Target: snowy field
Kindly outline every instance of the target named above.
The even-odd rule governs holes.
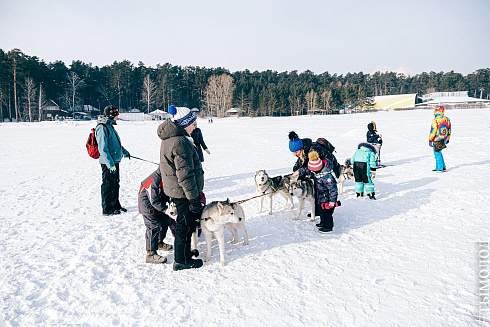
[[[217,243],[213,240],[213,257],[202,268],[177,272],[172,271],[173,253],[168,254],[168,263],[163,265],[145,264],[145,228],[137,207],[137,195],[140,184],[157,166],[143,161],[122,159],[121,168],[121,203],[130,211],[119,216],[102,217],[100,201],[101,170],[98,161],[87,157],[85,143],[93,122],[2,123],[0,130],[0,326],[375,326],[474,326],[477,299],[476,242],[489,239],[490,161],[488,150],[490,110],[446,110],[453,126],[452,138],[444,154],[448,173],[434,174],[435,162],[428,140],[432,110],[416,110],[348,115],[265,118],[215,119],[213,124],[197,120],[212,155],[204,154],[205,190],[208,201],[229,199],[236,201],[254,197],[254,172],[263,168],[272,176],[291,172],[295,160],[288,148],[288,132],[294,130],[303,138],[327,137],[337,148],[336,157],[341,164],[354,153],[359,142],[364,141],[368,123],[373,119],[383,137],[382,162],[388,166],[378,171],[375,181],[377,201],[355,197],[353,181],[346,181],[341,207],[334,212],[335,227],[333,234],[320,234],[314,224],[306,220],[307,205],[300,221],[293,221],[298,205],[292,210],[285,208],[282,197],[275,198],[273,214],[257,213],[258,199],[244,202],[250,245],[230,244],[231,233],[225,233],[227,266],[220,267]],[[158,162],[160,141],[155,133],[159,122],[121,122],[116,126],[125,147],[135,156]],[[200,258],[206,252],[203,235],[199,240]],[[169,232],[167,242],[174,242]]]

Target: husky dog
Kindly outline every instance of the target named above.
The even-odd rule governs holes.
[[[207,248],[205,261],[207,262],[211,259],[212,249],[212,239],[214,235],[218,242],[220,257],[220,262],[221,266],[225,266],[224,233],[225,228],[229,229],[233,235],[232,243],[238,243],[238,229],[244,236],[243,246],[248,244],[248,235],[244,225],[245,217],[243,209],[239,204],[230,203],[228,199],[225,201],[214,201],[205,206],[201,218],[201,229],[205,236],[206,246]],[[192,250],[197,249],[197,230],[192,236]]]
[[[351,163],[350,158],[349,158],[345,160],[345,165],[341,165],[341,173],[338,179],[338,194],[343,194],[343,185],[346,180],[350,180],[355,178],[354,177],[353,168]]]
[[[165,210],[165,214],[169,216],[171,218],[175,220],[176,220],[177,216],[177,211],[176,207],[175,202],[171,201],[169,202],[167,202],[167,209]]]
[[[285,198],[286,198],[286,207],[289,201],[291,204],[289,209],[293,209],[294,207],[293,199],[289,193],[289,185],[291,181],[291,174],[283,176],[269,177],[265,170],[260,170],[255,173],[255,182],[256,190],[257,194],[262,195],[266,194],[269,199],[270,206],[269,211],[269,215],[272,215],[273,202],[272,199],[274,195],[279,194]],[[265,196],[261,196],[260,201],[259,208],[257,213],[261,213]]]
[[[299,201],[299,210],[297,216],[292,220],[298,220],[304,207],[306,201],[310,202],[311,212],[311,217],[309,221],[315,221],[315,189],[313,181],[309,178],[302,180],[295,180],[291,181],[289,188],[289,192],[291,196],[297,197]]]

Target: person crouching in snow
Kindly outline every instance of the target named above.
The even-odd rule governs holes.
[[[292,178],[300,178],[309,177],[314,179],[315,183],[315,188],[320,218],[320,222],[316,225],[321,233],[326,233],[331,232],[334,226],[333,217],[333,213],[337,203],[338,191],[337,186],[337,182],[333,174],[333,165],[331,161],[327,159],[321,159],[317,151],[310,151],[308,154],[308,163],[307,168],[301,168],[292,175]]]
[[[355,190],[358,198],[364,196],[364,189],[368,195],[371,200],[376,200],[375,195],[374,182],[373,184],[372,180],[375,176],[376,170],[376,160],[375,158],[376,150],[372,144],[366,143],[361,143],[358,145],[358,149],[351,158],[351,162],[353,166],[355,182]]]
[[[138,201],[139,213],[143,215],[144,222],[146,227],[146,235],[145,233],[147,255],[146,258],[146,263],[153,263],[157,264],[166,262],[167,258],[159,255],[156,250],[170,251],[173,247],[169,244],[163,242],[166,236],[167,230],[170,226],[175,225],[175,221],[164,213],[167,207],[166,204],[169,199],[163,191],[163,185],[159,168],[148,176],[141,184],[138,197]]]
[[[443,156],[442,155],[442,149],[446,148],[446,144],[449,143],[450,138],[451,134],[451,124],[449,118],[444,115],[444,106],[439,106],[434,109],[434,113],[435,117],[432,121],[430,134],[429,137],[429,146],[433,148],[434,155],[436,162],[436,167],[433,171],[441,173],[446,171],[446,168]]]

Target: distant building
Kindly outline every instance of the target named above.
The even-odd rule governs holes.
[[[43,110],[43,120],[54,120],[58,118],[63,118],[68,117],[68,112],[64,110],[60,109],[60,108],[57,104],[57,103],[52,100],[48,100],[48,104]]]
[[[421,98],[422,102],[418,106],[434,106],[438,105],[453,106],[467,106],[471,105],[472,107],[477,106],[484,106],[490,104],[490,100],[482,99],[475,98],[468,96],[468,91],[457,91],[453,92],[435,92],[423,95]]]
[[[227,116],[234,116],[238,117],[240,115],[241,109],[239,108],[232,108],[226,111],[226,113]]]

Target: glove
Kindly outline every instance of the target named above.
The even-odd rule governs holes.
[[[371,174],[371,179],[374,179],[376,175],[376,172],[375,171],[371,171],[370,176]]]
[[[445,144],[448,144],[449,142],[449,140],[447,140],[446,139]]]
[[[429,146],[432,147],[433,147],[433,142],[431,141],[429,141]]]
[[[199,197],[191,200],[190,199],[189,207],[189,211],[190,211],[195,214],[198,214],[202,212],[204,206],[203,205],[200,201]]]
[[[111,166],[113,167],[110,167],[110,173],[114,173],[114,175],[117,171],[116,167],[115,166]]]
[[[211,154],[209,149],[205,149],[206,152],[210,155]]]

